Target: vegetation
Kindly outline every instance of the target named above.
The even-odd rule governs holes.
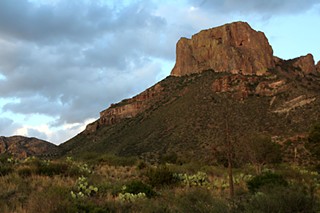
[[[318,122],[314,124],[309,131],[308,142],[308,148],[313,155],[319,160],[320,158],[320,122]]]
[[[234,187],[235,193],[233,200],[229,200],[229,185],[227,169],[222,166],[214,166],[190,164],[170,164],[162,165],[158,164],[152,165],[145,163],[143,167],[139,167],[141,160],[130,166],[116,166],[103,162],[93,161],[89,164],[70,158],[51,161],[32,158],[18,160],[10,158],[11,160],[1,162],[0,168],[4,171],[0,177],[0,212],[138,212],[283,212],[319,212],[320,180],[319,175],[316,171],[306,168],[282,164],[275,167],[265,166],[270,170],[257,176],[251,165],[245,165],[234,169]],[[56,170],[56,165],[61,165],[64,171]]]
[[[308,129],[310,125],[320,118],[319,110],[311,106],[298,108],[285,114],[272,113],[285,102],[304,94],[305,88],[292,79],[288,79],[288,87],[294,85],[297,89],[289,89],[278,94],[275,100],[268,96],[258,96],[253,92],[243,99],[236,90],[221,94],[212,92],[212,83],[217,79],[231,74],[209,72],[176,78],[171,76],[161,82],[164,94],[151,108],[131,119],[125,119],[121,122],[111,126],[101,126],[94,134],[82,133],[61,146],[62,153],[59,159],[49,160],[35,158],[17,159],[7,156],[0,157],[0,212],[225,212],[320,212],[320,181],[319,170],[320,148],[319,143],[320,125],[316,124],[310,129],[308,135],[303,135]],[[272,80],[258,75],[251,78],[266,82]],[[297,159],[303,151],[306,157],[301,165]],[[296,133],[300,133],[298,142],[293,138],[287,139]],[[285,153],[283,148],[293,148],[293,153]],[[253,81],[250,89],[255,89],[258,85]],[[233,82],[234,86],[242,86],[237,82]],[[320,104],[318,97],[313,103]],[[295,156],[288,158],[284,154]]]
[[[243,83],[236,80],[226,87],[230,86],[230,92],[214,93],[212,84],[218,79],[235,77],[229,73],[215,73],[211,71],[207,71],[200,74],[178,77],[170,76],[159,83],[163,89],[158,101],[150,103],[152,107],[132,118],[124,120],[111,126],[101,126],[93,133],[83,133],[58,147],[63,150],[63,156],[72,156],[84,159],[88,152],[100,159],[100,156],[135,157],[151,163],[172,163],[183,164],[191,161],[212,165],[227,161],[227,156],[221,145],[226,142],[226,119],[230,130],[229,141],[233,144],[238,143],[242,145],[248,142],[261,140],[260,135],[269,140],[271,136],[278,136],[280,139],[308,132],[309,127],[320,118],[319,104],[320,100],[318,90],[310,90],[299,82],[294,81],[287,72],[273,72],[277,79],[269,76],[241,76]],[[273,113],[279,108],[283,107],[284,103],[306,94],[317,99],[311,104],[296,108],[288,113]],[[283,80],[288,83],[274,96],[258,95],[255,91],[259,85],[271,83],[279,80]],[[242,90],[242,83],[252,84],[252,91]],[[232,162],[234,167],[243,162],[236,159]],[[264,165],[258,163],[256,170],[263,170]],[[314,86],[318,85],[317,81],[311,81]],[[111,158],[101,157],[107,162]],[[235,150],[239,149],[235,146]]]
[[[281,162],[281,152],[280,145],[272,141],[271,137],[270,136],[259,134],[261,135],[254,135],[251,137],[244,143],[237,147],[238,150],[236,154],[238,155],[240,159],[246,163],[249,163],[254,166],[257,174],[261,174],[263,169],[263,166],[267,164],[273,164]]]

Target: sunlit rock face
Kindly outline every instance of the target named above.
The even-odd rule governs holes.
[[[296,61],[292,64],[296,67],[300,69],[303,73],[308,74],[316,70],[315,62],[313,56],[310,54],[305,55],[307,56],[302,56],[295,59],[292,59]]]
[[[171,73],[174,76],[181,76],[196,73],[200,73],[206,70],[212,69],[216,72],[230,72],[234,74],[253,75],[262,75],[266,74],[267,70],[275,67],[272,48],[269,43],[264,33],[255,31],[246,22],[237,22],[202,31],[192,36],[192,39],[182,38],[178,41],[176,48],[176,63]]]

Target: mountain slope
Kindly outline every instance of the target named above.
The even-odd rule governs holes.
[[[238,140],[246,140],[247,136],[258,133],[267,133],[273,136],[288,137],[306,133],[310,125],[320,118],[320,99],[318,91],[308,89],[301,81],[277,77],[276,79],[269,80],[264,77],[258,77],[256,81],[249,85],[253,91],[245,98],[239,97],[238,91],[231,91],[218,93],[214,91],[213,84],[221,79],[236,76],[231,74],[219,74],[208,71],[198,75],[182,77],[169,77],[160,83],[169,91],[167,96],[149,109],[132,118],[125,119],[118,123],[108,126],[101,127],[92,133],[83,132],[60,147],[68,154],[76,154],[81,155],[86,152],[109,153],[126,156],[131,155],[137,155],[149,158],[158,157],[166,153],[176,153],[183,158],[189,158],[203,160],[211,160],[216,146],[224,141],[225,133],[226,114],[227,114],[232,136]],[[271,96],[259,95],[257,88],[263,82],[271,85],[284,79],[287,81],[286,88]],[[244,82],[249,82],[249,77],[241,76]],[[239,83],[239,79],[235,79],[230,85]],[[313,86],[319,89],[319,85],[315,83]]]
[[[21,136],[17,136],[5,137],[1,136],[0,139],[0,154],[5,154],[12,155],[19,158],[25,158],[29,156],[51,157],[55,155],[57,155],[58,149],[59,148],[55,145],[46,141],[41,140],[36,138],[30,138]]]
[[[118,104],[114,104],[100,113],[100,119],[89,125],[85,131],[60,146],[64,155],[72,155],[81,156],[91,152],[99,154],[110,153],[122,156],[137,156],[149,160],[159,159],[164,155],[174,153],[182,160],[193,160],[213,162],[217,161],[217,155],[224,143],[226,134],[226,125],[229,126],[231,139],[235,142],[244,143],[254,134],[268,134],[280,141],[298,135],[305,135],[310,125],[320,119],[320,86],[319,82],[320,78],[319,65],[315,66],[312,54],[287,61],[272,56],[272,49],[268,44],[267,39],[259,32],[254,31],[247,23],[237,22],[201,32],[190,39],[182,39],[177,46],[177,63],[170,76],[133,98],[124,100]],[[259,61],[260,56],[264,56],[263,60]],[[259,47],[261,42],[263,46]]]

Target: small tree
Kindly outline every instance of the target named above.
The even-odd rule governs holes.
[[[272,141],[270,136],[262,135],[254,135],[250,137],[248,141],[246,141],[239,147],[240,151],[238,153],[243,160],[248,163],[252,164],[255,168],[257,174],[261,174],[264,165],[271,163],[277,163],[281,161],[281,153],[280,146]]]
[[[313,155],[314,156],[318,159],[320,159],[320,122],[315,123],[310,129],[308,138],[308,142],[307,147]]]

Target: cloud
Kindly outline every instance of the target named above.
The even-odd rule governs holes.
[[[14,134],[16,130],[17,129],[21,127],[21,125],[17,124],[11,119],[4,117],[0,117],[0,124],[1,136],[10,136]]]
[[[285,0],[281,1],[275,0],[267,0],[269,1],[261,0],[241,0],[243,1],[235,0],[189,0],[190,3],[197,7],[207,10],[215,11],[222,14],[228,13],[229,14],[239,13],[240,14],[246,14],[251,13],[254,15],[269,17],[276,15],[296,14],[304,12],[310,9],[320,2],[316,0],[303,1],[297,0]]]
[[[161,17],[153,14],[154,8],[153,4],[140,1],[135,1],[127,5],[119,4],[115,7],[96,1],[58,1],[54,4],[38,4],[27,1],[17,4],[12,1],[1,1],[0,15],[0,72],[3,77],[0,86],[0,96],[6,98],[13,98],[18,101],[8,103],[3,106],[4,111],[27,115],[32,114],[41,114],[56,117],[57,121],[54,125],[81,122],[85,119],[95,117],[112,102],[118,101],[143,90],[157,81],[157,75],[162,72],[161,65],[153,59],[160,58],[166,60],[174,59],[174,52],[171,47],[175,41],[168,41],[165,35],[168,29],[166,21]],[[171,42],[172,45],[165,45]]]
[[[36,129],[32,128],[28,128],[26,134],[28,136],[30,136],[38,138],[43,140],[47,140],[48,138],[47,134],[45,133],[47,132],[42,132]]]

